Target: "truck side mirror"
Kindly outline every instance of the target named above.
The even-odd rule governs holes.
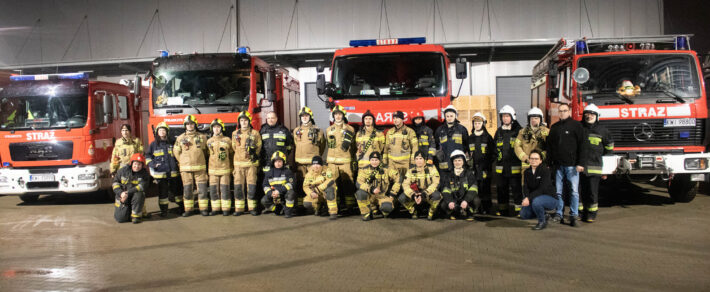
[[[458,58],[456,61],[455,69],[456,73],[456,78],[459,79],[466,79],[467,77],[467,65],[466,67],[467,62],[465,58]]]
[[[557,88],[552,88],[548,90],[548,98],[556,102],[559,97],[559,92]]]
[[[265,75],[266,93],[265,91],[266,99],[271,102],[277,101],[276,100],[276,75],[274,71],[268,71]]]
[[[324,74],[319,74],[317,75],[316,86],[317,94],[320,95],[326,94],[325,93],[325,78]]]
[[[113,118],[114,117],[112,117],[114,101],[113,95],[111,95],[107,93],[103,95],[103,105],[104,115],[103,120],[105,124],[110,124]]]
[[[324,69],[324,65],[322,63],[318,63],[316,66],[317,73],[323,73]]]
[[[141,77],[137,76],[136,75],[133,84],[133,90],[134,96],[139,96],[141,95],[142,85],[142,81]]]

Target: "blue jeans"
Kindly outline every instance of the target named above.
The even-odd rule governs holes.
[[[570,216],[578,216],[579,194],[578,188],[579,184],[579,173],[576,169],[576,166],[559,166],[556,170],[555,175],[556,193],[558,201],[557,212],[558,215],[562,216],[564,208],[564,201],[562,196],[563,190],[563,185],[564,179],[569,181],[572,189],[572,193],[570,197]]]
[[[531,219],[536,217],[538,220],[538,222],[545,222],[545,210],[555,210],[558,206],[558,199],[552,197],[548,195],[541,195],[534,198],[530,204],[530,205],[522,207],[520,214],[521,219]]]

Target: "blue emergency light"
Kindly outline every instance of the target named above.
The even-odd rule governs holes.
[[[238,47],[237,49],[237,53],[240,54],[248,54],[249,52],[249,51],[248,47]]]
[[[12,165],[8,162],[3,162],[3,167],[9,167]]]
[[[368,46],[387,45],[418,44],[422,44],[426,43],[426,37],[414,37],[412,38],[402,38],[380,39],[350,40],[349,45],[353,47]]]
[[[587,45],[586,40],[577,40],[575,43],[575,50],[576,54],[583,54],[588,53],[588,49]]]
[[[169,51],[167,50],[158,50],[159,54],[159,57],[164,58],[168,57],[169,55]]]
[[[10,81],[36,81],[40,80],[59,79],[76,79],[74,80],[83,79],[88,79],[88,73],[83,72],[81,73],[74,73],[54,74],[50,74],[28,75],[18,75],[10,76]]]
[[[678,50],[689,50],[689,44],[688,37],[686,36],[676,36],[675,41],[675,49]]]
[[[79,162],[78,160],[72,160],[72,164],[76,165],[80,163]]]

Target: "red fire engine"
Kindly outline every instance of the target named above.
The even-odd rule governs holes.
[[[707,173],[710,154],[705,152],[708,144],[708,105],[700,64],[696,53],[690,50],[688,35],[670,36],[594,39],[584,39],[567,42],[562,38],[534,68],[532,80],[532,105],[542,108],[550,125],[557,120],[557,106],[561,103],[571,104],[573,118],[581,121],[584,106],[594,104],[600,108],[600,124],[605,126],[611,133],[615,146],[613,154],[604,157],[603,174],[657,175],[668,181],[668,192],[675,201],[690,202],[696,195],[699,181],[704,180]]]
[[[451,80],[449,74],[449,56],[441,45],[425,44],[425,37],[413,38],[354,40],[350,41],[350,47],[335,51],[331,67],[331,82],[326,84],[324,75],[318,74],[317,87],[319,94],[325,94],[328,98],[327,105],[330,109],[337,104],[343,106],[348,113],[348,122],[356,124],[361,123],[361,117],[368,109],[374,114],[378,125],[392,124],[392,113],[398,110],[405,112],[405,123],[412,114],[419,112],[424,114],[426,120],[437,123],[443,120],[442,110],[451,103]],[[457,63],[457,78],[462,79],[466,77],[465,63]],[[319,74],[324,70],[318,68]]]
[[[115,137],[120,137],[120,125],[129,124],[140,134],[138,101],[127,86],[107,82],[89,81],[87,72],[64,74],[36,75],[16,75],[10,77],[11,81],[0,93],[0,154],[3,166],[0,170],[0,195],[20,195],[23,201],[36,201],[39,194],[91,192],[110,188],[109,163]]]
[[[299,84],[297,80],[289,76],[287,70],[269,65],[264,61],[249,54],[246,48],[240,47],[236,53],[219,53],[176,55],[169,55],[167,51],[162,51],[160,57],[154,59],[149,81],[150,96],[148,131],[152,132],[156,125],[164,121],[171,127],[169,133],[173,138],[184,132],[183,121],[186,115],[191,114],[197,117],[199,131],[209,133],[209,124],[216,118],[220,118],[225,124],[225,135],[229,136],[237,128],[239,112],[246,110],[252,113],[252,125],[257,131],[266,120],[266,113],[275,111],[286,127],[292,127],[296,125],[299,99]],[[148,135],[150,141],[154,140],[154,135]]]

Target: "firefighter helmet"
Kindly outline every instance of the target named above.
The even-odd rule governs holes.
[[[277,151],[272,154],[271,161],[273,162],[277,160],[281,160],[285,162],[286,161],[286,157],[284,153],[280,151]]]
[[[465,163],[466,161],[466,157],[463,151],[457,149],[452,152],[450,156],[451,161],[452,161],[457,158],[462,158]]]
[[[221,119],[217,118],[213,120],[210,125],[210,129],[211,129],[216,125],[222,126],[221,127],[221,131],[224,132],[225,130],[225,125]]]
[[[368,109],[362,116],[362,121],[364,125],[364,121],[365,117],[371,117],[373,121],[373,125],[375,125],[376,118],[375,117],[373,113]]]
[[[160,122],[155,128],[155,133],[157,136],[158,129],[163,128],[167,129],[166,130],[166,134],[169,133],[169,128],[168,124],[164,121],[162,122]]]
[[[487,121],[486,117],[480,112],[477,112],[473,115],[472,119],[475,123],[476,118],[481,119],[484,124],[484,126]]]
[[[341,112],[345,118],[347,116],[347,112],[344,108],[344,107],[340,105],[336,105],[332,108],[331,113],[334,119],[334,114],[337,112]]]
[[[503,114],[510,114],[513,120],[517,120],[516,116],[515,109],[509,105],[505,105],[500,109],[499,114],[502,117]]]
[[[299,117],[304,115],[305,114],[309,115],[311,118],[312,120],[313,118],[313,114],[312,110],[308,107],[304,106],[304,108],[303,106],[299,112]]]
[[[599,108],[594,104],[589,104],[584,108],[583,113],[588,113],[595,114],[596,116],[596,121],[598,121],[600,114]]]
[[[139,153],[136,153],[132,155],[130,160],[132,164],[133,161],[137,161],[142,163],[145,164],[145,158],[143,154]]]
[[[197,120],[195,116],[190,114],[191,115],[187,115],[184,120],[183,125],[187,125],[189,123],[195,123],[193,124],[197,125]]]
[[[239,114],[238,119],[239,120],[243,118],[247,118],[251,124],[252,118],[252,114],[245,110]]]
[[[446,112],[450,111],[454,112],[455,115],[458,116],[458,112],[456,108],[452,105],[451,104],[447,106],[444,110],[444,114],[446,114]]]
[[[527,114],[528,118],[538,116],[536,117],[540,117],[541,120],[544,118],[542,110],[536,107],[534,107],[530,109]]]

